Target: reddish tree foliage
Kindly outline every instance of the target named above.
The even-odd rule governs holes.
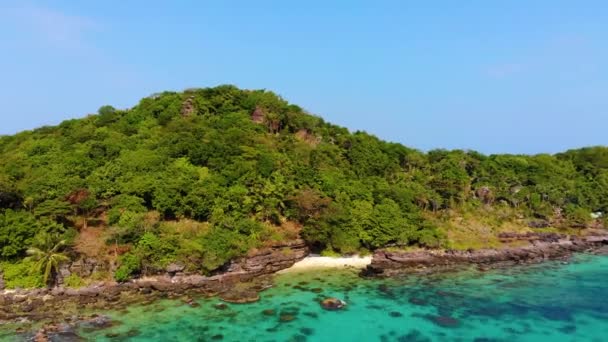
[[[331,203],[331,198],[323,197],[318,191],[311,189],[304,189],[297,194],[291,197],[290,201],[294,203],[299,212],[300,219],[307,220],[305,219],[315,218],[319,217],[323,212]]]
[[[91,194],[90,193],[87,189],[79,189],[72,192],[66,196],[65,200],[71,204],[77,206],[81,203],[89,198]]]

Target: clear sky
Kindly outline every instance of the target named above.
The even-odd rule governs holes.
[[[232,84],[243,88],[267,88],[331,122],[424,150],[435,148],[466,148],[488,153],[525,153],[556,152],[570,148],[608,143],[608,0],[574,1],[570,0],[364,1],[350,0],[258,1],[54,1],[0,0],[0,134],[7,134],[93,113],[104,103],[120,108],[132,107],[141,98],[159,91]]]

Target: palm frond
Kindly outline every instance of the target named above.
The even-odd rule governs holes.
[[[51,253],[55,253],[62,247],[66,244],[66,242],[65,240],[61,240],[52,248]]]
[[[29,256],[25,259],[35,261],[30,272],[34,273],[35,272],[42,275],[46,284],[48,284],[55,272],[59,272],[59,267],[61,263],[70,261],[68,256],[58,251],[67,243],[63,239],[54,245],[50,244],[43,250],[39,248],[33,247],[28,248],[27,253]]]
[[[54,254],[54,257],[59,263],[63,262],[67,262],[71,259],[69,257],[64,254]]]
[[[38,248],[34,247],[31,247],[26,250],[26,254],[30,255],[31,256],[36,257],[41,256],[45,254],[43,251]]]

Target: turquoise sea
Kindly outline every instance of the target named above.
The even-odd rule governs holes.
[[[250,304],[227,304],[222,310],[216,305],[222,302],[217,298],[199,299],[200,307],[192,308],[177,300],[161,300],[145,306],[134,306],[123,312],[104,312],[122,324],[103,330],[81,329],[80,334],[88,340],[107,341],[328,341],[563,341],[608,341],[608,256],[578,255],[568,263],[554,262],[482,272],[475,270],[433,275],[417,275],[381,280],[360,279],[355,270],[308,270],[304,272],[276,275],[276,286],[262,293],[260,302]],[[318,301],[328,296],[344,299],[349,304],[343,311],[327,311],[321,308]]]

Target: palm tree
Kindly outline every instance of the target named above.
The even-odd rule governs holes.
[[[56,275],[59,271],[59,267],[61,263],[69,261],[69,257],[59,251],[65,246],[66,241],[62,240],[55,243],[56,239],[54,240],[48,235],[41,238],[41,243],[39,247],[31,247],[25,252],[29,255],[28,259],[36,261],[32,270],[43,275],[44,283],[48,285],[53,285],[55,280]]]

